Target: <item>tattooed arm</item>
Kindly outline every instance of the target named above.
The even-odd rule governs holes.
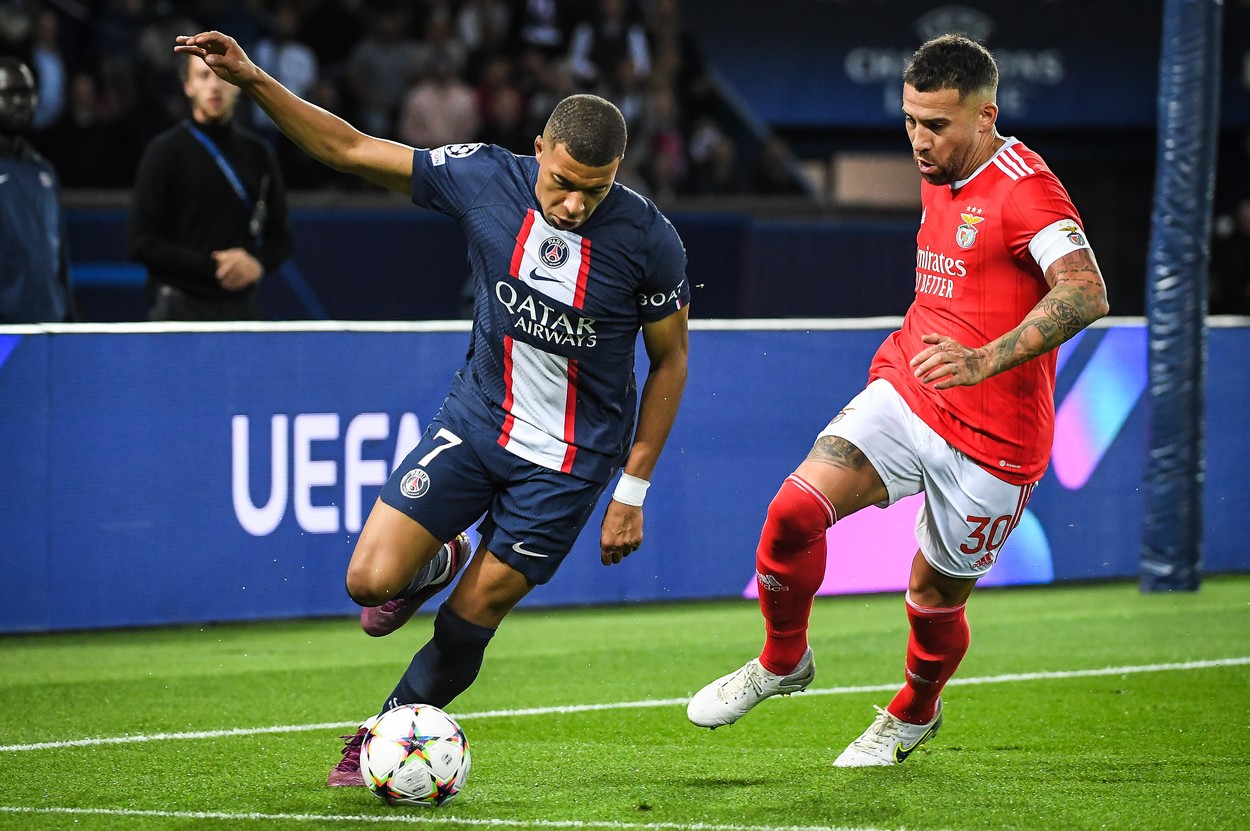
[[[1105,284],[1091,250],[1084,248],[1067,253],[1050,265],[1045,276],[1051,289],[1014,329],[979,348],[967,348],[948,336],[926,334],[921,340],[930,345],[911,360],[914,373],[923,383],[932,383],[936,389],[975,384],[1056,348],[1094,321],[1109,313]]]

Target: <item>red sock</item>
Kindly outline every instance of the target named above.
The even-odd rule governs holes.
[[[939,696],[946,683],[954,674],[970,645],[970,629],[965,614],[965,604],[952,608],[926,608],[916,604],[907,595],[907,610],[911,629],[906,656],[906,683],[886,709],[902,721],[915,724],[923,724],[933,719]]]
[[[793,473],[787,478],[770,504],[756,554],[757,578],[761,610],[765,619],[766,641],[759,660],[766,670],[778,674],[790,674],[800,662],[808,645],[806,635],[813,599],[824,579],[827,551],[825,532],[837,518],[831,503],[819,490]]]

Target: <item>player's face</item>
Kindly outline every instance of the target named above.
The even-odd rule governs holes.
[[[12,135],[28,131],[32,123],[38,97],[36,92],[32,72],[23,65],[16,69],[10,66],[0,67],[0,134]]]
[[[193,118],[197,123],[226,122],[232,118],[240,89],[220,79],[202,60],[192,57],[188,63],[188,75],[184,85],[184,92],[189,100]]]
[[[541,136],[535,140],[535,155],[539,163],[539,169],[535,192],[546,221],[556,229],[571,230],[585,222],[610,191],[620,163],[619,158],[604,167],[590,167],[575,160],[569,153],[565,144],[545,145]]]
[[[993,103],[973,94],[961,102],[959,91],[954,89],[920,92],[905,83],[903,90],[903,108],[907,133],[920,174],[924,180],[934,185],[948,185],[968,176],[984,161],[984,150],[992,143],[997,106]]]

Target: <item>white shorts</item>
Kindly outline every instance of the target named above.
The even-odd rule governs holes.
[[[920,551],[934,570],[955,578],[979,578],[988,572],[1011,531],[1019,524],[1034,485],[1014,485],[998,479],[951,445],[911,411],[904,400],[889,382],[878,378],[853,399],[818,435],[843,437],[862,451],[881,477],[890,496],[877,507],[885,507],[905,497],[924,491],[926,496],[916,520],[915,532]]]

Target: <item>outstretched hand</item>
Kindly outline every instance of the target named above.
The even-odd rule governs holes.
[[[218,31],[209,31],[190,36],[177,36],[174,51],[203,59],[213,72],[228,83],[241,87],[254,80],[259,74],[259,70],[234,39]]]
[[[910,364],[916,377],[924,384],[933,384],[934,389],[946,389],[956,386],[972,386],[990,376],[986,352],[967,347],[950,337],[934,333],[922,336],[922,342],[930,345],[911,359]]]

